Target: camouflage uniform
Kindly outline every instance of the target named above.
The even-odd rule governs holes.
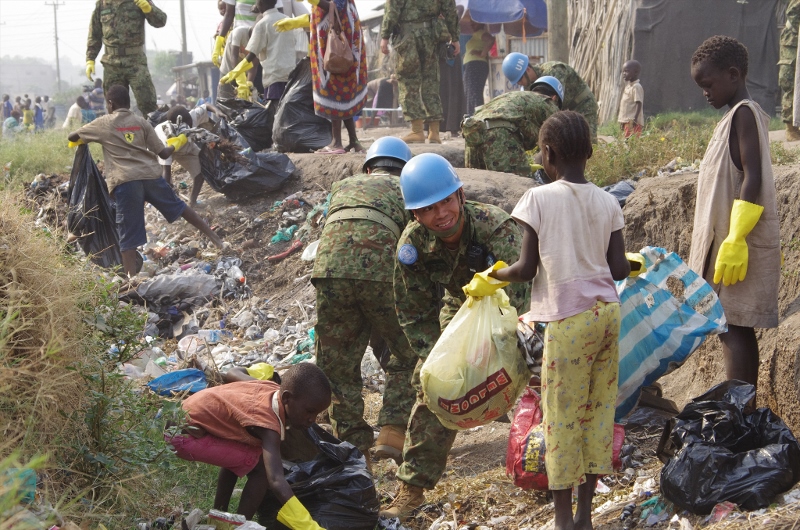
[[[779,85],[782,91],[782,121],[791,125],[793,121],[793,107],[796,59],[798,42],[798,26],[800,22],[800,0],[790,0],[786,12],[786,19],[785,26],[780,35],[779,76]]]
[[[388,40],[394,34],[392,45],[397,58],[396,71],[399,87],[399,101],[406,121],[418,120],[433,121],[440,121],[443,115],[439,89],[439,63],[438,52],[441,32],[438,21],[440,14],[453,42],[458,42],[460,34],[454,0],[387,0],[381,30],[381,37]]]
[[[393,266],[397,237],[390,229],[377,222],[361,219],[345,219],[326,223],[323,230],[311,279],[317,290],[317,363],[331,381],[334,400],[330,409],[331,423],[338,437],[355,445],[364,453],[372,446],[374,438],[372,429],[363,418],[364,406],[362,395],[361,361],[373,330],[386,341],[392,356],[386,367],[386,383],[378,425],[396,425],[405,430],[415,398],[415,391],[411,384],[411,377],[417,359],[400,327],[395,310],[392,283]],[[356,175],[333,184],[329,217],[335,213],[350,208],[368,208],[386,214],[401,231],[410,219],[410,213],[405,210],[397,178],[379,170],[369,175]]]
[[[565,94],[562,109],[574,111],[583,115],[589,125],[592,136],[592,144],[597,142],[598,115],[599,109],[595,96],[585,82],[573,68],[562,62],[553,61],[531,66],[537,77],[546,76],[552,76],[562,82]]]
[[[146,14],[131,0],[98,0],[92,15],[87,44],[86,60],[94,61],[98,55],[102,46],[106,48],[101,61],[104,67],[103,85],[106,95],[111,86],[118,84],[132,89],[139,109],[145,115],[157,109],[157,97],[150,75],[144,50],[145,38],[144,20],[157,29],[166,25],[167,15],[148,0],[153,8]]]
[[[402,463],[396,477],[409,485],[430,489],[437,483],[445,469],[448,454],[456,435],[456,431],[445,428],[421,400],[420,371],[421,367],[441,333],[466,299],[462,289],[472,278],[474,274],[467,265],[466,252],[471,243],[484,246],[486,260],[480,265],[485,269],[497,259],[512,263],[517,261],[521,250],[522,232],[506,212],[495,206],[467,201],[464,207],[465,227],[458,250],[450,252],[442,242],[416,221],[409,223],[398,242],[398,253],[408,255],[408,245],[416,249],[416,261],[408,265],[396,260],[394,274],[394,289],[396,309],[400,323],[413,349],[419,358],[413,380],[419,396],[414,406],[406,435]],[[530,308],[530,283],[512,283],[506,290],[512,304],[521,314]]]
[[[559,109],[554,102],[545,96],[531,92],[515,92],[502,94],[479,108],[473,116],[466,119],[462,124],[462,130],[465,141],[465,167],[512,173],[528,177],[532,176],[529,162],[526,152],[537,146],[539,131],[542,123]]]

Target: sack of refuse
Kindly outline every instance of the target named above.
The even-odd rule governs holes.
[[[489,423],[510,411],[530,379],[531,374],[519,349],[517,341],[517,313],[503,289],[499,289],[493,295],[475,298],[469,296],[442,333],[421,368],[421,383],[426,405],[447,428],[462,430]]]
[[[515,412],[509,436],[506,461],[506,475],[512,477],[515,485],[523,489],[548,490],[548,483],[545,462],[546,448],[542,423],[543,415],[540,405],[540,396],[533,387],[526,387]],[[612,449],[612,466],[616,470],[621,468],[620,452],[624,442],[625,432],[623,425],[614,424],[614,431]]]
[[[250,151],[245,151],[240,155],[247,163],[232,162],[224,160],[218,150],[204,146],[201,150],[199,158],[204,179],[214,190],[224,194],[229,199],[235,201],[246,199],[261,194],[278,189],[295,171],[295,166],[287,155],[279,153],[258,153]]]
[[[720,302],[712,287],[685,264],[677,254],[658,247],[645,247],[640,251],[646,262],[647,271],[638,276],[617,282],[617,290],[620,297],[619,383],[615,421],[619,421],[637,405],[642,388],[679,367],[709,336],[727,331],[725,316]]]
[[[315,114],[313,101],[312,78],[310,60],[307,56],[300,61],[290,75],[285,89],[275,113],[272,134],[272,138],[278,151],[303,153],[313,151],[330,144],[332,138],[331,125],[329,121]]]
[[[105,180],[93,160],[87,145],[80,145],[76,151],[71,172],[68,191],[69,203],[69,211],[67,217],[67,225],[69,232],[79,237],[78,241],[84,251],[96,265],[107,268],[121,265],[122,261],[116,224],[116,207],[109,194]]]
[[[261,151],[272,146],[272,132],[276,102],[271,100],[267,103],[266,107],[256,106],[246,110],[237,116],[230,124],[238,132],[254,151]]]
[[[666,464],[661,471],[660,488],[666,498],[682,508],[696,514],[708,514],[719,502],[730,501],[749,511],[767,507],[776,495],[790,489],[800,478],[800,445],[785,423],[768,408],[753,409],[751,402],[755,396],[755,388],[750,384],[733,380],[718,385],[705,394],[694,399],[666,427],[658,451],[658,457]]]
[[[315,424],[307,432],[311,442],[316,446],[318,453],[312,460],[292,465],[284,462],[285,477],[293,492],[319,526],[328,530],[372,530],[377,525],[380,502],[371,475],[367,469],[364,455],[352,444],[340,441]],[[259,509],[259,522],[271,529],[286,529],[284,525],[275,521],[280,505],[269,493]]]

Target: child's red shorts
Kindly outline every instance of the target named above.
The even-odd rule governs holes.
[[[247,475],[259,462],[263,449],[259,446],[253,446],[234,441],[218,438],[209,434],[199,438],[184,434],[173,436],[165,433],[164,440],[173,447],[178,457],[188,461],[197,461],[228,469],[240,477]]]

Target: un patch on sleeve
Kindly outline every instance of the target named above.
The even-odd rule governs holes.
[[[397,255],[398,259],[402,264],[407,265],[412,265],[417,262],[418,256],[418,251],[413,245],[409,244],[405,244],[400,247]]]

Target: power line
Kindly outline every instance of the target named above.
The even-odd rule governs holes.
[[[64,5],[64,2],[52,1],[54,2],[45,2],[45,5],[52,5],[53,7],[55,34],[56,68],[57,66],[57,90],[60,94],[61,90],[61,79],[60,70],[59,49],[58,26],[57,10],[59,5]]]

